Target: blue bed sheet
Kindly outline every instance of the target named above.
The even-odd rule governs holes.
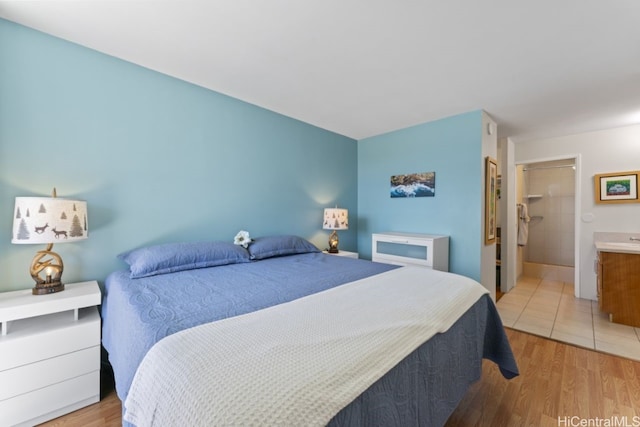
[[[318,253],[304,254],[273,258],[242,264],[237,264],[184,271],[145,278],[131,279],[128,271],[116,271],[106,279],[102,306],[103,330],[102,341],[114,371],[117,394],[121,400],[125,400],[136,370],[148,350],[159,340],[178,331],[205,323],[250,312],[289,301],[336,286],[396,268],[395,266]]]

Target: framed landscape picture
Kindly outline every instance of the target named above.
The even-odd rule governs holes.
[[[594,181],[595,193],[595,202],[598,204],[613,203],[636,203],[640,202],[638,195],[638,182],[640,171],[632,171],[628,172],[624,172],[600,174],[595,175]]]
[[[494,243],[496,239],[497,225],[496,223],[497,219],[496,211],[497,207],[496,201],[497,197],[497,164],[496,160],[490,157],[486,157],[485,162],[485,243],[486,245]]]
[[[435,172],[425,172],[423,173],[416,173],[400,175],[394,175],[390,177],[390,197],[393,198],[418,197],[435,197]]]

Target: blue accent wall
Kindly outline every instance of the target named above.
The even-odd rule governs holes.
[[[450,235],[449,267],[450,271],[480,280],[481,272],[482,217],[481,210],[484,185],[481,181],[482,171],[482,111],[479,110],[365,139],[358,141],[358,249],[361,257],[371,259],[371,233],[390,231]],[[436,187],[435,197],[407,198],[390,198],[390,176],[395,175],[435,171]]]
[[[64,281],[103,280],[110,271],[126,266],[115,258],[119,252],[144,245],[174,241],[231,240],[239,229],[246,229],[254,236],[285,233],[302,235],[323,249],[329,233],[321,229],[323,208],[337,205],[350,210],[351,230],[340,232],[341,249],[357,250],[357,184],[358,144],[354,140],[129,63],[0,19],[0,269],[2,276],[0,291],[33,287],[28,268],[38,245],[11,245],[14,196],[47,196],[55,185],[59,197],[77,198],[89,202],[89,240],[53,246],[65,261]],[[362,142],[362,147],[379,147],[375,140]],[[376,205],[365,193],[365,206]],[[368,159],[377,150],[362,150]],[[423,163],[419,169],[440,169]],[[365,180],[372,179],[368,169],[362,174]],[[379,226],[375,220],[366,229]]]

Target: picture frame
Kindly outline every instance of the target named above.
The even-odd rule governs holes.
[[[640,171],[629,171],[613,173],[597,174],[594,176],[595,204],[610,204],[633,203],[639,203],[638,192],[638,184]]]
[[[390,177],[390,198],[400,198],[431,197],[435,197],[435,171],[429,172],[415,173],[399,175],[394,175]]]
[[[497,161],[488,156],[485,159],[485,245],[493,244],[496,240],[497,228],[497,181],[498,177],[497,170]]]

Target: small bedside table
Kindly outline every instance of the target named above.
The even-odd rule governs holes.
[[[0,321],[2,325],[0,335],[0,417],[3,424],[31,426],[54,418],[99,401],[100,391],[100,319],[96,306],[101,304],[101,293],[96,281],[65,284],[65,291],[44,295],[32,295],[31,289],[0,293]]]
[[[326,254],[345,257],[358,259],[359,255],[357,252],[352,252],[341,250],[337,253],[329,253],[329,252],[325,250],[326,251],[322,251]]]

